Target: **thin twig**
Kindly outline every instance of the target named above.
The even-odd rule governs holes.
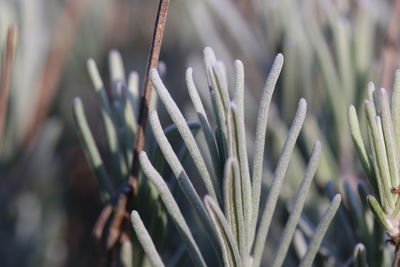
[[[41,75],[37,82],[36,87],[39,96],[35,105],[34,113],[33,113],[25,132],[22,141],[22,147],[26,149],[35,137],[51,107],[58,83],[60,79],[64,64],[71,49],[78,27],[83,16],[87,0],[70,0],[66,2],[52,33],[52,39],[44,66],[41,71]]]
[[[133,199],[138,190],[137,179],[139,168],[139,152],[144,149],[145,140],[145,131],[148,115],[148,111],[152,90],[152,86],[149,77],[150,70],[157,67],[163,36],[169,4],[169,0],[160,0],[154,31],[143,84],[144,88],[141,95],[140,109],[136,139],[134,150],[133,164],[129,181],[130,190],[124,190],[118,193],[116,202],[114,204],[116,207],[115,215],[110,225],[110,229],[106,238],[106,246],[107,250],[112,250],[117,240],[121,243],[125,241],[130,235],[131,231],[130,224],[123,221],[130,217],[129,216],[133,208]],[[103,228],[101,226],[105,220],[109,219],[109,214],[102,212],[99,218],[95,231],[97,238],[105,233]],[[113,258],[109,258],[108,261],[111,264],[116,260]],[[109,257],[113,257],[113,253],[108,253]],[[99,231],[103,231],[103,233],[100,235]],[[108,205],[104,208],[107,209]]]
[[[138,124],[136,140],[134,151],[134,155],[132,169],[132,175],[130,178],[130,184],[132,183],[132,179],[136,179],[138,173],[139,167],[139,152],[144,149],[145,139],[145,130],[147,122],[148,116],[148,109],[153,87],[149,78],[150,70],[157,67],[158,64],[160,51],[168,12],[169,0],[160,0],[154,32],[146,69],[143,86],[144,86],[141,97],[141,103]]]
[[[1,72],[0,85],[0,142],[2,141],[4,130],[8,104],[9,88],[12,69],[12,65],[15,52],[16,42],[17,29],[15,25],[13,25],[8,28],[6,40],[6,44],[3,55],[3,60]]]

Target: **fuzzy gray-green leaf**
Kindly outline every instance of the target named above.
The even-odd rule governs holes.
[[[365,246],[361,243],[360,243],[355,246],[353,254],[353,266],[356,267],[368,267],[368,263],[367,259],[366,250]]]
[[[318,140],[315,145],[308,165],[303,179],[299,189],[294,200],[294,203],[290,213],[290,215],[282,234],[275,258],[272,265],[273,267],[277,267],[282,266],[289,247],[299,221],[302,210],[312,181],[318,166],[319,158],[321,150],[321,145]]]
[[[391,185],[395,186],[399,185],[400,181],[399,174],[398,157],[397,152],[392,120],[392,115],[390,109],[388,96],[386,91],[383,87],[379,91],[379,100],[381,108],[382,127],[385,143],[385,147],[386,149],[389,168],[391,181]]]
[[[186,122],[182,114],[179,109],[161,80],[156,69],[152,69],[150,76],[152,82],[160,98],[172,119],[176,125],[181,135],[183,140],[186,145],[191,156],[200,174],[207,189],[211,196],[215,198],[219,203],[222,203],[220,187],[216,179],[212,179],[209,172],[204,160],[202,156],[195,140],[190,130],[187,126]]]
[[[188,68],[186,72],[186,81],[190,98],[197,113],[197,116],[202,126],[202,128],[205,138],[215,171],[216,175],[221,175],[223,169],[221,165],[219,152],[217,148],[213,134],[203,105],[193,80],[193,72],[191,68]]]
[[[110,63],[109,65],[110,69],[111,78],[113,82],[125,82],[125,73],[122,60],[121,55],[117,50],[112,50],[109,55],[109,59]]]
[[[320,247],[323,238],[329,226],[331,221],[335,215],[338,208],[339,208],[341,201],[341,197],[338,193],[333,199],[329,207],[325,212],[320,221],[310,241],[310,243],[306,253],[300,263],[299,267],[311,267],[314,259]]]
[[[114,124],[113,119],[110,103],[106,93],[104,89],[104,86],[95,62],[93,59],[89,59],[87,63],[87,67],[100,103],[100,107],[104,123],[107,139],[109,147],[111,153],[111,157],[113,165],[113,172],[117,177],[119,181],[123,181],[128,171],[127,169],[126,162],[122,160],[122,156],[119,152],[119,146],[117,132],[116,128]]]
[[[156,170],[155,170],[144,151],[141,151],[139,157],[141,166],[145,174],[156,188],[159,193],[162,200],[167,210],[175,224],[184,241],[186,245],[190,255],[193,261],[196,266],[207,266],[200,250],[196,243],[188,226],[176,202],[167,185],[163,179]]]
[[[249,228],[251,222],[252,206],[251,185],[246,147],[244,131],[244,121],[238,113],[236,105],[234,103],[230,103],[227,119],[228,119],[228,137],[230,150],[230,156],[238,159],[238,163],[240,172],[240,181],[243,199],[242,200],[243,213],[246,223],[247,228],[245,228],[248,233],[245,235],[248,237],[250,233]]]
[[[368,195],[367,197],[367,201],[369,205],[370,209],[373,213],[374,214],[376,219],[383,225],[386,230],[390,230],[392,228],[389,224],[385,217],[384,211],[382,209],[376,198],[371,195]]]
[[[185,171],[181,163],[173,150],[171,145],[166,137],[161,125],[156,111],[152,111],[150,114],[149,121],[154,135],[165,158],[176,177],[179,185],[196,212],[200,221],[205,228],[207,234],[212,242],[216,244],[215,234],[208,216],[203,204],[199,196],[194,188]]]
[[[244,263],[247,261],[248,248],[247,247],[247,231],[244,231],[247,227],[244,220],[243,201],[243,196],[240,173],[238,164],[235,158],[229,157],[225,165],[224,176],[224,195],[225,215],[235,237],[238,243],[240,254]]]
[[[113,192],[109,177],[106,170],[96,145],[92,134],[89,127],[84,111],[81,99],[76,97],[73,102],[73,116],[76,128],[84,148],[85,155],[91,167],[95,173],[100,185],[101,195],[104,202],[110,199]]]
[[[282,185],[289,163],[295,144],[305,118],[307,105],[305,99],[300,99],[295,117],[292,123],[275,171],[273,180],[264,209],[259,229],[256,235],[253,256],[254,254],[253,266],[259,266],[261,262],[261,258],[270,225]]]
[[[392,113],[393,125],[395,137],[395,139],[397,147],[396,146],[397,151],[400,151],[400,70],[395,71],[394,81],[392,95],[391,109]]]
[[[231,262],[232,266],[241,266],[242,262],[239,251],[237,242],[236,241],[231,230],[227,221],[223,214],[218,205],[210,196],[206,195],[204,200],[206,208],[215,227],[217,231],[221,246],[227,255],[223,256]]]
[[[390,191],[391,187],[390,175],[389,170],[384,142],[383,134],[381,128],[380,122],[380,118],[374,115],[375,113],[375,109],[370,101],[365,101],[364,105],[366,109],[368,126],[370,130],[372,136],[374,149],[374,154],[376,158],[376,163],[378,168],[377,171],[380,177],[378,180],[379,192],[382,192],[384,195],[383,200],[385,209],[394,207],[393,203],[391,200],[392,196]],[[379,182],[383,183],[380,186]]]
[[[252,222],[250,228],[250,244],[254,239],[258,215],[259,215],[259,206],[261,190],[262,172],[264,156],[264,150],[268,116],[271,99],[279,76],[282,69],[284,59],[282,54],[278,54],[275,59],[265,84],[261,98],[257,118],[257,126],[256,130],[254,160],[252,170],[252,189],[253,201],[252,208],[253,212],[252,217]]]
[[[372,185],[376,185],[376,187],[377,187],[375,179],[371,176],[371,167],[369,163],[368,156],[364,143],[361,133],[357,113],[354,106],[350,104],[348,111],[348,119],[350,131],[353,141],[355,147],[359,157],[361,161],[361,163],[368,176],[369,180]],[[375,188],[377,193],[378,192],[377,188]]]
[[[147,258],[153,266],[154,267],[163,267],[164,265],[163,261],[158,253],[149,233],[148,232],[143,223],[139,215],[136,210],[132,210],[131,217],[132,225],[135,231],[137,237],[141,244],[143,249],[145,252],[147,256]]]

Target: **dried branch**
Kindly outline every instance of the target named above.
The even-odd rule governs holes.
[[[140,151],[144,150],[145,138],[145,131],[148,115],[148,109],[152,92],[152,85],[150,79],[150,73],[151,69],[156,68],[158,64],[159,57],[168,11],[169,4],[169,0],[160,0],[152,42],[150,49],[146,71],[143,84],[144,88],[141,95],[141,101],[137,133],[133,160],[132,171],[132,175],[130,178],[130,184],[132,184],[132,179],[136,179],[139,168],[139,161],[138,157]]]
[[[116,207],[115,215],[111,222],[109,231],[105,239],[107,250],[112,250],[117,242],[123,243],[130,234],[132,230],[128,223],[123,222],[128,219],[133,207],[133,199],[137,192],[137,176],[139,169],[139,152],[144,149],[145,140],[145,130],[148,116],[148,112],[152,90],[152,86],[149,77],[149,73],[151,69],[157,67],[158,63],[162,40],[168,12],[169,0],[160,0],[150,51],[147,64],[146,73],[144,79],[144,88],[141,95],[138,125],[131,172],[128,183],[129,183],[130,190],[125,190],[118,192],[114,204]],[[103,211],[97,221],[96,225],[99,226],[94,230],[98,239],[104,235],[104,230],[101,226],[103,222],[109,219],[109,215]],[[108,253],[109,257],[108,262],[112,265],[114,260],[113,253]],[[103,209],[108,209],[108,204],[107,206]]]

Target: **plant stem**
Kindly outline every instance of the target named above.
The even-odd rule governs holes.
[[[156,68],[158,64],[160,51],[163,37],[167,14],[168,14],[169,0],[160,0],[154,31],[147,64],[146,72],[144,77],[143,90],[141,96],[140,108],[137,132],[132,168],[132,174],[128,182],[132,185],[133,182],[132,179],[136,179],[139,169],[139,152],[144,149],[145,141],[145,130],[147,122],[148,116],[148,110],[153,87],[149,78],[150,72],[151,69]]]
[[[139,152],[144,149],[145,141],[145,130],[148,116],[148,112],[151,95],[153,89],[149,77],[150,69],[157,67],[166,20],[169,4],[169,0],[160,0],[149,56],[143,85],[144,88],[141,95],[138,125],[131,173],[128,182],[130,190],[122,189],[116,197],[115,202],[109,204],[103,209],[108,209],[111,204],[115,207],[115,215],[110,225],[110,230],[106,237],[106,249],[111,252],[106,254],[109,256],[107,260],[109,267],[116,263],[115,253],[111,253],[115,248],[116,241],[122,243],[130,238],[132,230],[129,223],[124,222],[129,216],[134,207],[134,198],[137,193],[137,178],[140,167],[139,162]],[[104,221],[109,219],[108,213],[102,212],[96,225],[95,232],[98,239],[104,234],[102,227]]]

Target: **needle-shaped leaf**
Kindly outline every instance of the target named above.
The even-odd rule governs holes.
[[[217,232],[218,236],[224,255],[224,261],[228,262],[227,266],[241,266],[242,263],[237,243],[235,239],[227,221],[219,207],[217,203],[210,196],[206,195],[204,200],[207,210]]]
[[[110,62],[109,66],[110,70],[111,78],[113,82],[125,82],[125,73],[122,60],[121,55],[117,50],[112,50],[109,55],[109,60]]]
[[[141,244],[143,249],[147,256],[147,258],[154,267],[163,267],[164,265],[163,261],[158,253],[149,233],[148,232],[141,219],[137,211],[135,209],[131,214],[131,221],[137,237]]]
[[[117,130],[114,124],[113,119],[110,103],[104,88],[104,86],[95,62],[93,59],[89,59],[87,63],[87,67],[100,103],[100,107],[104,123],[107,139],[109,147],[111,153],[111,157],[113,165],[113,172],[117,177],[119,181],[123,181],[126,177],[124,176],[128,173],[126,162],[122,160],[122,156],[119,152],[119,146],[118,139]]]
[[[393,121],[393,125],[395,137],[397,151],[400,151],[400,70],[395,71],[394,80],[394,84],[393,84],[391,108]]]
[[[354,247],[353,258],[353,266],[356,267],[368,267],[368,262],[367,260],[366,249],[365,247],[361,242]]]
[[[256,228],[257,220],[259,213],[259,206],[261,190],[262,172],[264,156],[264,150],[269,108],[273,93],[279,76],[283,66],[284,59],[282,54],[278,54],[275,59],[265,84],[260,101],[257,118],[257,126],[256,130],[254,160],[252,170],[252,187],[253,201],[252,208],[253,212],[252,217],[252,221],[250,229],[250,236],[251,244],[254,239]]]
[[[356,225],[360,228],[362,228],[363,227],[365,222],[363,221],[364,219],[362,208],[357,197],[354,193],[348,180],[344,180],[343,182],[344,198],[346,201],[348,205],[348,209],[349,209],[351,214],[350,218],[354,220],[353,221],[354,225]]]
[[[218,84],[217,78],[218,78],[215,74],[213,70],[213,66],[208,66],[207,71],[207,75],[209,78],[210,83],[209,84],[210,95],[215,117],[216,119],[218,132],[217,133],[217,141],[219,146],[220,156],[223,156],[223,160],[228,157],[227,152],[228,154],[227,141],[227,130],[225,122],[226,122],[226,116],[227,106],[224,102],[221,91]],[[222,84],[222,81],[218,82]]]
[[[152,69],[150,74],[151,80],[160,98],[172,119],[177,126],[183,140],[187,147],[196,167],[199,172],[206,187],[210,195],[216,199],[220,203],[222,203],[220,186],[216,179],[212,179],[207,167],[205,161],[191,132],[181,112],[172,98],[168,91],[165,87],[156,69]]]
[[[338,208],[339,208],[341,201],[341,197],[338,193],[332,200],[330,205],[323,215],[310,241],[309,246],[306,253],[302,259],[299,266],[302,267],[311,267],[314,259],[320,247],[323,238],[329,226],[331,221],[335,215]]]
[[[212,89],[216,91],[223,104],[223,107],[227,110],[229,103],[229,94],[227,84],[226,75],[224,69],[225,69],[223,63],[217,60],[217,64],[211,65],[211,72],[210,72],[212,84],[211,83]]]
[[[224,195],[225,215],[235,237],[238,243],[240,254],[242,258],[243,262],[247,262],[248,249],[247,246],[247,232],[245,229],[247,228],[244,221],[243,200],[243,193],[242,189],[240,173],[238,164],[235,158],[231,157],[227,161],[225,165],[224,178]]]
[[[80,98],[75,98],[73,101],[73,116],[76,128],[82,144],[84,148],[85,155],[98,180],[100,187],[102,200],[105,202],[110,199],[113,192],[109,177],[106,170],[95,142],[86,119],[82,102]]]
[[[254,257],[253,266],[259,266],[261,262],[261,258],[270,225],[282,185],[289,163],[295,144],[305,118],[307,105],[305,99],[300,99],[295,117],[292,123],[275,171],[273,180],[263,212],[259,228],[256,235],[253,253]]]
[[[385,209],[394,207],[390,190],[391,189],[391,185],[389,169],[387,160],[386,151],[382,129],[379,117],[374,115],[375,114],[373,104],[369,101],[365,101],[364,105],[366,109],[368,126],[370,130],[372,138],[372,143],[374,147],[374,152],[376,159],[376,163],[378,168],[376,172],[379,172],[378,186],[380,192],[383,192],[384,196],[385,206],[384,204]],[[380,187],[379,182],[381,181],[382,185]]]
[[[381,108],[381,119],[383,132],[389,168],[391,181],[391,186],[398,186],[400,182],[397,150],[397,146],[395,140],[394,132],[393,128],[392,117],[390,109],[388,96],[386,91],[383,87],[379,91],[379,100]]]
[[[238,154],[236,157],[239,161],[243,190],[244,202],[244,214],[246,221],[247,228],[246,226],[247,231],[246,235],[248,240],[247,241],[250,245],[253,240],[250,237],[252,222],[253,209],[252,192],[251,181],[249,167],[247,148],[246,141],[245,121],[244,112],[244,90],[245,86],[244,81],[244,68],[242,62],[239,60],[235,60],[234,67],[235,65],[235,96],[234,101],[235,105],[230,106],[232,115],[235,122],[233,125],[236,126],[236,129],[238,141]],[[252,248],[248,247],[249,251]]]
[[[163,202],[168,212],[176,226],[184,241],[186,245],[190,255],[193,261],[196,266],[207,266],[198,246],[196,243],[179,207],[165,182],[158,172],[155,170],[144,151],[141,151],[139,157],[141,166],[145,174],[158,191]]]
[[[368,156],[363,139],[362,137],[358,118],[357,113],[354,106],[350,104],[348,111],[348,119],[350,131],[353,141],[355,147],[363,167],[368,176],[369,180],[369,181],[374,188],[375,192],[378,192],[377,186],[376,182],[375,177],[372,177],[371,172],[371,167],[369,163]]]
[[[133,252],[135,248],[132,246],[132,242],[130,240],[126,240],[128,241],[124,241],[121,245],[120,254],[120,259],[121,267],[133,267],[134,257]],[[161,266],[163,265],[158,265]]]
[[[163,154],[165,159],[174,173],[177,179],[179,185],[192,206],[196,212],[201,223],[206,230],[206,234],[210,237],[210,240],[216,244],[215,234],[212,226],[204,206],[199,196],[194,188],[185,171],[181,163],[173,150],[171,145],[166,137],[161,125],[156,111],[151,111],[149,118],[149,122],[156,140]]]
[[[205,110],[198,92],[193,79],[193,72],[191,68],[188,68],[186,72],[186,81],[189,94],[190,97],[196,112],[197,112],[197,116],[202,128],[208,148],[216,174],[220,176],[222,175],[222,171],[223,169],[220,160],[220,156],[215,141]]]
[[[246,232],[246,237],[248,237],[250,232],[249,228],[251,220],[252,208],[251,184],[249,171],[245,139],[244,133],[244,129],[243,120],[239,118],[239,116],[236,105],[232,102],[229,107],[227,119],[228,129],[228,140],[230,157],[238,158],[238,162],[240,174],[240,182],[243,199],[242,198],[243,204],[243,213],[245,220],[246,226],[245,230]]]
[[[367,201],[369,205],[371,210],[379,221],[385,228],[386,230],[390,230],[392,227],[392,226],[388,220],[386,220],[384,212],[381,207],[376,198],[371,195],[368,195],[367,197]]]
[[[295,197],[293,206],[291,210],[289,218],[282,234],[275,258],[272,265],[273,267],[277,267],[282,266],[283,263],[300,218],[303,207],[312,181],[318,166],[319,158],[321,150],[321,145],[318,140],[314,146],[312,154],[303,179],[301,183],[300,187]]]
[[[134,114],[139,114],[140,99],[139,86],[139,76],[137,72],[131,72],[129,76],[128,86],[129,98],[133,108]]]

